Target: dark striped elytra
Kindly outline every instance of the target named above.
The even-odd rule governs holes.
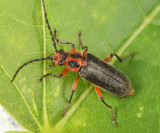
[[[78,73],[83,78],[97,86],[98,86],[104,90],[105,90],[111,93],[120,97],[125,97],[129,95],[131,90],[131,86],[130,82],[126,76],[120,71],[114,67],[108,64],[103,61],[102,61],[93,55],[89,53],[87,53],[86,55],[85,53],[84,60],[86,61],[86,65],[82,66]]]

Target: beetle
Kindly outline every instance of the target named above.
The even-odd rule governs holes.
[[[83,44],[81,40],[81,31],[78,36],[81,48],[83,49],[83,53],[75,51],[75,45],[71,42],[60,42],[56,36],[56,29],[52,32],[47,16],[44,0],[42,0],[44,14],[46,23],[48,27],[51,37],[55,51],[55,53],[51,54],[51,55],[45,58],[35,59],[28,62],[19,67],[19,68],[16,72],[12,80],[12,82],[13,82],[20,70],[25,66],[29,64],[34,62],[47,60],[51,59],[53,64],[49,67],[53,67],[57,65],[62,66],[66,66],[66,68],[62,71],[60,75],[56,75],[52,73],[48,73],[44,75],[40,78],[41,82],[45,77],[52,76],[56,77],[61,78],[65,76],[69,70],[76,72],[79,74],[75,80],[72,87],[72,92],[68,103],[63,113],[63,117],[64,117],[69,106],[71,102],[72,98],[77,86],[80,77],[84,79],[95,86],[95,89],[97,94],[99,98],[103,103],[106,107],[110,108],[114,125],[116,126],[117,124],[114,113],[112,107],[105,102],[101,93],[100,90],[101,89],[113,94],[121,98],[128,96],[133,94],[133,90],[131,86],[131,84],[129,80],[121,71],[110,65],[107,62],[114,56],[121,62],[122,62],[126,59],[133,56],[136,53],[133,53],[123,59],[120,58],[117,54],[113,53],[111,54],[103,61],[98,58],[92,54],[87,52],[88,50],[87,46],[83,46]],[[70,52],[66,52],[62,49],[58,51],[56,45],[56,43],[61,44],[71,44],[71,50]],[[54,58],[52,55],[54,54]]]

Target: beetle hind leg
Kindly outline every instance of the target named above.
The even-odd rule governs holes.
[[[117,124],[113,110],[111,106],[106,103],[103,99],[103,97],[100,91],[100,88],[96,86],[96,88],[95,86],[96,92],[98,96],[103,103],[106,107],[110,108],[112,116],[113,121],[113,125],[116,126],[117,126]]]

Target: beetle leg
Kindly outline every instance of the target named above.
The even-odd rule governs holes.
[[[76,81],[75,79],[74,83],[72,87],[72,91],[69,102],[68,103],[64,111],[62,116],[64,117],[69,106],[71,102],[72,98],[77,86],[78,82],[80,78],[80,74],[78,77],[77,75]]]
[[[59,76],[58,74],[58,76],[52,73],[48,73],[44,75],[39,79],[40,81],[40,83],[43,79],[44,78],[48,76],[52,76],[56,77],[61,78],[65,76],[67,74],[68,70],[66,67]]]
[[[96,92],[98,96],[103,103],[103,104],[109,108],[110,108],[112,116],[113,122],[113,123],[116,127],[117,125],[114,113],[112,107],[106,103],[103,99],[103,97],[100,91],[100,88],[96,86],[96,88],[95,86]]]
[[[87,52],[88,51],[88,47],[84,47],[83,56],[84,58],[84,56]]]
[[[117,59],[121,62],[125,61],[126,59],[131,57],[135,55],[137,53],[135,52],[131,53],[131,54],[127,56],[122,59],[116,54],[113,53],[108,56],[104,61],[107,62],[114,56],[116,56]]]
[[[78,36],[80,44],[80,45],[82,48],[83,49],[88,49],[87,46],[83,46],[83,44],[81,40],[81,31]]]
[[[54,35],[55,39],[58,44],[71,44],[73,48],[74,47],[76,46],[71,42],[60,42],[56,36],[57,30],[56,32],[56,28],[54,31]]]
[[[122,59],[116,54],[113,53],[111,54],[103,61],[108,62],[113,56],[117,56],[116,57],[120,62],[122,62]]]
[[[137,53],[135,52],[134,52],[129,55],[123,58],[122,61],[124,61],[128,58],[132,57]]]
[[[71,52],[75,52],[75,45],[72,45],[71,48]]]

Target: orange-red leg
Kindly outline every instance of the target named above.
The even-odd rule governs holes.
[[[75,52],[75,45],[72,45],[71,48],[71,52]]]
[[[80,79],[80,75],[79,74],[73,84],[72,88],[75,92],[79,79]]]
[[[44,78],[48,76],[52,76],[56,77],[61,78],[65,76],[69,70],[66,68],[65,68],[59,76],[58,74],[58,76],[52,73],[48,73],[44,75],[39,79],[40,81],[40,83],[43,79]]]
[[[84,60],[84,55],[87,54],[88,49],[89,48],[85,47],[83,53],[83,57],[82,57]],[[86,61],[82,60],[82,64]]]
[[[103,97],[100,91],[100,88],[96,86],[96,88],[95,86],[96,92],[98,96],[103,103],[106,107],[110,108],[112,116],[113,122],[113,123],[116,127],[117,123],[116,122],[114,113],[112,107],[106,103],[103,99]]]
[[[65,76],[69,70],[66,68],[65,68],[59,76],[60,78]]]
[[[62,116],[64,117],[69,106],[71,102],[72,98],[77,86],[78,82],[80,78],[80,76],[77,76],[77,77],[73,84],[72,88],[72,92],[70,98],[70,99],[66,107]]]
[[[110,55],[103,61],[107,62],[113,57]]]
[[[88,49],[87,47],[84,47],[83,56],[83,58],[86,53],[87,53]]]

